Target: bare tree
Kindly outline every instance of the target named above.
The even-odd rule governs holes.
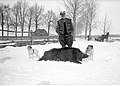
[[[94,26],[95,28],[95,26],[97,22],[95,23],[94,21],[98,20],[97,19],[96,15],[97,17],[96,10],[98,9],[98,5],[97,0],[86,0],[90,2],[87,3],[89,3],[88,7],[89,19],[89,36],[91,36],[91,32],[93,28]]]
[[[77,20],[81,15],[82,10],[83,12],[83,0],[63,0],[64,4],[65,7],[69,15],[72,19],[73,21],[73,25],[75,30],[74,31],[74,35],[75,37],[75,32],[77,28],[76,29]]]
[[[33,22],[34,10],[33,6],[32,6],[27,9],[26,24],[28,28],[28,36],[30,36],[31,27]]]
[[[50,10],[49,12],[49,9],[45,15],[45,24],[48,29],[48,42],[49,40],[50,29],[55,21],[56,16],[54,12],[52,11],[54,10]]]
[[[112,24],[110,19],[109,21],[106,15],[105,16],[103,20],[101,20],[100,25],[102,32],[103,30],[104,36],[111,28],[112,30]]]
[[[5,8],[5,22],[7,29],[7,40],[9,36],[9,29],[11,25],[11,21],[10,23],[11,17],[11,13],[9,4],[5,6],[6,10]]]
[[[9,32],[7,31],[9,31],[9,27],[8,21],[10,17],[10,14],[9,9],[10,11],[9,5],[7,5],[1,4],[0,7],[0,20],[2,21],[0,21],[2,29],[2,38],[3,40],[4,32],[4,27],[7,20],[7,28],[8,30],[6,30],[7,32],[7,37]]]
[[[98,22],[94,22],[97,21],[97,16],[96,18],[97,14],[96,12],[98,8],[98,4],[96,0],[85,0],[84,7],[83,16],[84,14],[85,20],[85,40],[87,36],[87,31],[89,31],[89,37],[91,37],[91,33],[94,27],[96,27],[97,23]]]
[[[52,29],[50,30],[54,31],[52,30],[56,31],[57,24],[58,18],[59,20],[59,15],[54,15],[53,20],[51,25]]]
[[[85,32],[86,27],[85,29],[85,22],[86,24],[85,18],[86,17],[82,16],[80,17],[79,17],[77,22],[77,26],[75,26],[79,29],[76,29],[76,34],[78,34],[78,35],[82,33],[83,29]]]
[[[87,37],[88,25],[89,20],[88,17],[88,10],[84,5],[84,11],[82,11],[82,15],[79,20],[81,22],[78,24],[82,23],[84,29],[83,29],[85,32],[85,40]]]
[[[4,31],[4,25],[5,21],[4,23],[5,17],[5,10],[6,6],[4,4],[0,4],[0,17],[2,30],[2,39],[3,41]]]
[[[21,29],[22,35],[23,38],[23,34],[25,23],[25,19],[27,14],[27,10],[28,4],[26,1],[22,2],[23,1],[18,1],[18,18]]]
[[[34,6],[34,20],[33,20],[35,25],[36,31],[41,24],[42,26],[43,21],[42,23],[42,18],[44,10],[43,6],[38,6],[37,2]]]
[[[12,8],[12,15],[11,19],[12,17],[11,22],[12,26],[15,30],[15,36],[17,40],[17,36],[18,24],[18,9],[19,11],[18,6],[18,2],[15,4],[14,5]]]

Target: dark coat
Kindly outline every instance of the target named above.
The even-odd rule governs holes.
[[[72,24],[71,19],[67,18],[63,19],[61,19],[57,21],[57,25],[56,32],[60,35],[67,35],[72,33],[74,29]],[[66,33],[68,34],[63,34],[65,33],[64,30],[64,21],[66,25]]]

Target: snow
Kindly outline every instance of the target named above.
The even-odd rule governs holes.
[[[84,52],[87,46],[87,45],[92,44],[94,47],[94,52],[93,61],[83,62],[83,64],[77,64],[69,62],[46,61],[38,61],[29,59],[29,58],[26,46],[22,47],[12,47],[8,46],[0,49],[0,85],[49,85],[47,84],[54,85],[90,85],[88,84],[97,85],[111,85],[115,84],[116,85],[120,84],[120,52],[119,54],[120,48],[120,42],[109,42],[111,43],[103,42],[87,41],[79,39],[78,39],[74,42],[73,47],[74,47],[80,48],[79,49]],[[52,48],[59,48],[61,47],[59,43],[53,43],[55,44],[50,43],[52,44],[40,45],[33,45],[32,47],[39,50],[39,53],[40,57],[43,56],[44,52],[51,49]]]
[[[0,41],[0,43],[5,43],[10,42],[12,41]]]
[[[15,45],[15,43],[9,43],[5,44],[0,44],[0,46],[5,45]]]

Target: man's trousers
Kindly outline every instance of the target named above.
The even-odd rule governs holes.
[[[62,35],[59,35],[59,41],[63,48],[67,46],[65,45],[68,45],[68,47],[72,47],[73,41],[73,36],[71,34],[66,36]]]

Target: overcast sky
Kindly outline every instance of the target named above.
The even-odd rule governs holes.
[[[112,21],[112,27],[113,27],[110,31],[110,33],[115,33],[120,34],[120,0],[101,0],[99,3],[100,5],[98,13],[100,19],[103,19],[104,16],[107,15],[108,19]]]
[[[120,0],[99,0],[99,4],[100,6],[98,10],[98,14],[100,19],[102,19],[106,14],[108,18],[108,19],[112,21],[112,27],[113,27],[110,31],[110,33],[113,33],[120,34]],[[25,1],[29,2],[30,5],[32,5],[37,2],[39,5],[43,5],[46,9],[46,10],[50,10],[51,9],[55,11],[57,13],[58,13],[62,10],[64,10],[64,8],[61,3],[61,0],[27,0]],[[5,4],[9,3],[10,5],[10,6],[14,4],[14,2],[15,4],[17,0],[0,0],[0,3],[4,3]],[[93,33],[97,33],[97,31],[93,31]],[[101,34],[100,32],[99,34]]]

